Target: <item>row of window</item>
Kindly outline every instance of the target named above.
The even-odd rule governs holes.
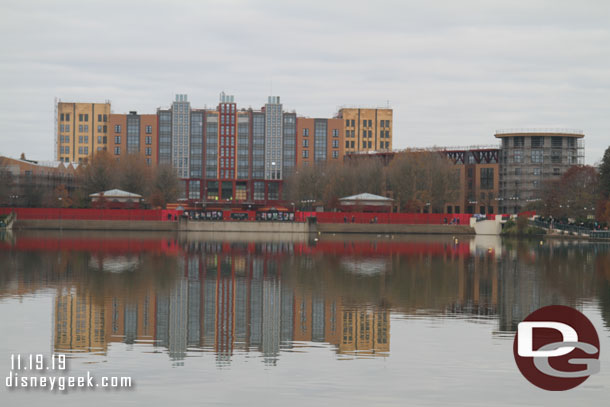
[[[309,146],[309,140],[307,139],[303,139],[302,141],[302,145],[304,148],[308,148]],[[332,147],[335,148],[339,148],[339,140],[332,140]]]
[[[339,157],[339,151],[337,150],[332,150],[332,158],[336,159],[337,158]],[[309,150],[303,150],[302,153],[302,158],[309,158]]]
[[[115,126],[114,132],[118,134],[120,134],[122,131],[122,125],[118,124]],[[148,134],[152,134],[152,127],[151,125],[147,125],[146,127],[145,125],[145,133]],[[106,132],[106,126],[104,126],[104,132]]]
[[[365,127],[372,127],[373,125],[373,121],[369,119],[363,119],[362,122],[362,126]],[[390,126],[390,120],[380,120],[380,127],[383,128],[389,128]],[[355,120],[353,119],[346,119],[345,123],[346,127],[355,127]]]
[[[70,121],[70,114],[68,113],[60,113],[60,121]],[[88,122],[89,120],[89,115],[87,114],[79,114],[79,122]],[[98,122],[107,122],[108,118],[109,117],[105,114],[99,114],[98,117]]]
[[[121,153],[121,147],[119,146],[115,146],[114,150],[114,154],[116,155],[120,155]],[[145,155],[147,156],[151,156],[152,154],[152,148],[148,147],[146,147],[145,150]],[[148,163],[148,158],[147,161]]]
[[[333,129],[332,132],[332,137],[336,138],[339,137],[339,130],[337,129]],[[309,128],[303,128],[303,137],[308,137],[310,133],[309,130]]]
[[[539,149],[531,150],[531,163],[544,163],[544,157],[543,150]],[[551,155],[551,163],[562,163],[562,155],[561,150],[552,150]],[[513,163],[523,163],[523,150],[513,150]]]
[[[121,144],[122,140],[122,136],[115,136],[114,139],[114,144]],[[145,139],[145,144],[147,145],[151,145],[152,143],[152,137],[150,136],[146,136]],[[99,141],[99,136],[98,139]],[[105,140],[105,137],[104,138]],[[105,144],[105,141],[104,142]]]

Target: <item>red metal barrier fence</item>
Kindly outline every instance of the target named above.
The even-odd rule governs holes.
[[[371,223],[394,224],[456,224],[469,225],[469,219],[473,216],[469,214],[433,214],[411,213],[366,213],[344,212],[299,212],[297,218],[300,221],[304,221],[309,217],[315,217],[318,223]]]
[[[182,211],[170,210],[124,209],[84,209],[62,208],[16,208],[0,207],[0,215],[5,215],[15,211],[18,219],[26,220],[33,219],[97,220],[148,221],[176,221],[181,217]],[[295,212],[295,222],[305,222],[310,217],[315,217],[318,223],[369,223],[392,224],[454,224],[469,225],[470,214],[432,214],[410,213],[368,213],[346,212]],[[222,218],[226,221],[233,220],[230,213],[242,213],[247,214],[247,218],[250,222],[256,219],[256,211],[223,211]]]
[[[5,215],[15,211],[18,219],[28,220],[41,219],[89,220],[108,220],[139,221],[163,221],[173,220],[179,213],[178,211],[168,210],[123,209],[85,209],[63,208],[10,208],[2,207],[0,210],[0,215]]]

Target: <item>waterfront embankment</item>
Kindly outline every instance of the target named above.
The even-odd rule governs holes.
[[[411,225],[407,224],[375,224],[343,223],[325,223],[321,224],[302,222],[281,222],[267,221],[263,222],[215,221],[193,221],[183,220],[175,222],[162,221],[128,220],[77,220],[55,219],[32,219],[28,220],[16,220],[14,229],[29,230],[106,230],[129,231],[163,231],[186,232],[207,232],[216,233],[223,232],[246,233],[337,233],[392,234],[474,234],[474,229],[465,225],[448,225],[426,224]]]

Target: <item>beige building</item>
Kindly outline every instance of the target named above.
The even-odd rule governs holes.
[[[361,151],[383,151],[392,149],[393,125],[393,110],[389,108],[343,108],[339,110],[337,117],[343,120],[343,128],[345,148],[345,153]]]
[[[59,161],[66,162],[76,162],[80,163],[87,162],[90,156],[96,151],[107,150],[108,138],[108,125],[110,113],[110,103],[74,103],[58,102],[56,106],[56,156]]]

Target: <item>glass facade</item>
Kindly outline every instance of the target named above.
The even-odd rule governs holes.
[[[190,165],[189,178],[202,178],[203,158],[203,125],[204,115],[203,111],[194,111],[191,113],[190,134]]]
[[[265,114],[258,112],[252,112],[252,155],[253,155],[252,162],[252,179],[263,179],[265,176]]]
[[[237,179],[248,179],[249,175],[250,167],[249,163],[250,159],[250,151],[249,132],[250,130],[249,115],[238,115],[238,124],[237,157]]]
[[[126,119],[127,127],[127,142],[126,146],[128,155],[129,154],[139,153],[140,139],[140,116],[136,114],[129,114]]]
[[[283,156],[282,152],[283,130],[282,106],[280,103],[280,98],[276,96],[270,96],[265,107],[265,179],[270,180],[282,180]]]
[[[327,157],[327,128],[328,122],[325,120],[315,120],[314,135],[314,161],[326,161]]]
[[[283,176],[286,177],[293,173],[296,166],[296,113],[284,113],[283,118]]]
[[[190,104],[187,99],[187,95],[179,94],[176,98],[172,105],[172,165],[176,170],[179,177],[184,178],[188,178],[189,168],[189,138],[190,116]]]
[[[171,138],[172,140],[171,128],[172,118],[171,111],[167,110],[161,110],[158,112],[159,122],[159,164],[171,164],[171,149],[172,145]]]
[[[205,159],[205,177],[208,179],[217,179],[218,141],[218,113],[208,113],[206,119],[206,137],[205,135],[206,143],[205,148],[206,152]]]

